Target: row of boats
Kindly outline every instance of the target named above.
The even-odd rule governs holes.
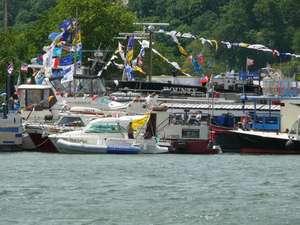
[[[68,97],[57,92],[53,85],[49,82],[42,85],[31,85],[27,84],[18,86],[19,99],[22,110],[15,111],[11,110],[7,113],[3,112],[1,116],[0,139],[0,151],[31,151],[73,153],[102,153],[124,154],[153,153],[184,153],[199,154],[236,153],[275,154],[300,154],[299,130],[299,119],[295,122],[288,132],[280,132],[281,109],[283,105],[273,104],[251,104],[239,101],[227,100],[209,95],[205,97],[170,97],[154,94],[147,94],[132,92],[116,92],[104,97],[94,96]],[[129,125],[135,131],[133,139],[128,132]]]

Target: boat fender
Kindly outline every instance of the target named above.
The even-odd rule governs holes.
[[[294,143],[292,139],[290,139],[286,142],[285,147],[285,148],[289,150],[293,148]]]

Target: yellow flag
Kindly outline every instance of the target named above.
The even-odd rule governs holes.
[[[133,48],[131,51],[130,49],[127,53],[126,58],[128,63],[130,63],[133,58]]]
[[[179,44],[178,43],[178,48],[180,53],[185,56],[188,56],[188,52]]]
[[[216,52],[218,49],[218,42],[215,40],[211,40],[211,42],[215,43]]]
[[[143,116],[142,118],[134,119],[132,121],[132,128],[135,130],[141,129],[148,121],[150,117],[149,113],[148,115]]]
[[[74,40],[73,38],[72,44],[75,45],[81,43],[81,33],[79,30],[75,35]]]
[[[145,74],[145,73],[142,68],[138,66],[134,66],[133,69],[133,70],[143,74]]]

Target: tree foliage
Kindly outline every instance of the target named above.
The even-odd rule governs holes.
[[[145,21],[155,19],[153,22],[170,22],[169,30],[176,30],[182,32],[189,32],[206,38],[220,40],[236,42],[244,42],[252,44],[262,44],[272,49],[276,49],[281,52],[285,52],[300,53],[300,36],[299,32],[300,18],[300,1],[294,0],[182,0],[174,1],[170,0],[160,1],[152,1],[151,4],[144,0],[131,0],[128,5],[132,10],[137,12],[139,19]],[[238,70],[245,67],[245,58],[252,57],[262,66],[267,63],[279,63],[269,54],[265,54],[261,52],[256,52],[245,49],[239,49],[231,50],[219,48],[217,53],[210,51],[203,45],[201,49],[201,43],[197,43],[190,41],[181,40],[185,46],[193,55],[205,52],[211,65],[212,72],[218,73],[224,62],[228,69],[234,69]],[[178,58],[186,68],[189,66],[185,59]],[[157,10],[161,5],[162,11]],[[299,64],[299,61],[291,64]]]
[[[30,59],[42,53],[42,47],[50,43],[47,36],[52,32],[59,31],[58,25],[64,20],[70,18],[77,18],[80,23],[80,28],[82,36],[82,42],[85,49],[96,49],[100,43],[105,47],[114,45],[114,49],[117,43],[113,43],[113,37],[118,35],[118,32],[131,30],[136,16],[117,0],[71,0],[67,1],[63,0],[54,0],[46,2],[42,0],[28,1],[21,8],[21,3],[25,0],[15,0],[13,18],[9,21],[15,26],[11,26],[8,32],[1,32],[0,35],[2,41],[0,44],[0,67],[5,74],[5,67],[8,62],[13,61],[19,66],[21,62],[29,62]],[[29,15],[26,10],[30,11]]]
[[[4,73],[7,62],[14,61],[17,65],[21,62],[26,62],[40,53],[43,45],[49,44],[48,38],[49,32],[58,31],[58,24],[68,18],[78,18],[80,22],[80,28],[82,32],[82,38],[84,49],[94,49],[98,47],[100,42],[105,46],[116,47],[116,42],[111,41],[118,33],[132,31],[138,28],[131,26],[137,17],[139,22],[169,22],[170,26],[166,30],[176,30],[182,32],[191,32],[196,35],[211,39],[258,44],[262,44],[272,49],[276,49],[282,52],[290,52],[300,54],[300,1],[296,0],[170,0],[129,0],[128,6],[124,6],[123,1],[119,0],[29,0],[9,0],[9,32],[3,32],[3,22],[0,26],[0,72]],[[245,60],[248,56],[253,58],[263,66],[267,62],[277,64],[286,71],[287,75],[291,75],[299,66],[299,60],[284,64],[277,61],[270,55],[245,49],[227,49],[223,47],[219,47],[218,51],[196,40],[179,39],[190,54],[195,55],[202,53],[206,56],[206,63],[203,67],[204,73],[215,73],[222,72],[228,69],[234,69],[238,70],[245,67]],[[188,59],[180,55],[174,42],[168,37],[157,34],[154,38],[154,47],[172,61],[177,61],[185,71],[192,73],[193,69]],[[163,62],[156,56],[154,56],[154,74],[168,74],[171,70],[170,66]],[[0,10],[0,16],[3,17],[3,10]]]

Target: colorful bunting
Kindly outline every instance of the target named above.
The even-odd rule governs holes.
[[[259,51],[268,52],[272,53],[274,57],[279,57],[279,58],[284,60],[285,57],[285,59],[294,57],[295,58],[300,58],[300,54],[286,53],[281,53],[277,50],[275,49],[271,49],[263,45],[259,44],[250,44],[242,42],[240,43],[233,43],[226,41],[220,41],[220,43],[224,45],[229,49],[233,47],[238,47],[251,49]],[[178,37],[185,38],[196,39],[200,40],[203,45],[207,43],[217,51],[219,47],[218,41],[216,40],[212,40],[201,37],[196,37],[196,36],[191,34],[191,33],[182,33],[175,31],[169,31],[159,30],[158,34],[159,33],[164,34],[171,36],[171,37],[176,44],[180,44],[179,43]]]
[[[75,73],[75,68],[81,65],[82,56],[82,52],[81,35],[77,20],[73,19],[66,19],[58,26],[62,33],[54,32],[50,33],[48,37],[52,42],[49,46],[44,47],[43,49],[45,53],[43,55],[36,58],[32,60],[32,62],[42,64],[43,66],[40,73],[44,76],[52,79],[61,78],[62,76],[62,83],[67,82],[73,80],[73,73]],[[36,76],[37,81],[41,82]],[[74,66],[76,62],[76,67]]]

